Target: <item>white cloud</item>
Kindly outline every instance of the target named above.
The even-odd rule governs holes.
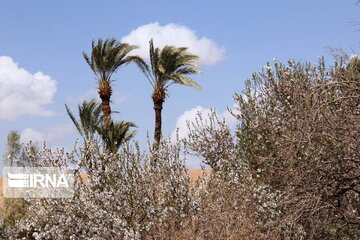
[[[198,112],[200,112],[205,116],[210,113],[210,109],[204,109],[203,107],[199,106],[196,107],[190,110],[186,111],[181,115],[177,118],[175,130],[174,129],[170,136],[172,140],[172,141],[176,140],[176,134],[178,134],[179,139],[182,139],[187,137],[188,133],[187,121],[193,122],[197,116]]]
[[[199,63],[203,65],[213,65],[224,59],[225,49],[209,38],[203,37],[198,37],[194,31],[185,26],[172,23],[162,26],[157,22],[140,26],[129,34],[121,39],[122,42],[138,45],[141,48],[133,52],[148,60],[149,52],[149,40],[153,38],[155,47],[163,47],[166,45],[173,45],[179,47],[188,47],[189,51],[199,56]]]
[[[45,133],[46,139],[51,143],[56,143],[61,140],[65,139],[69,134],[75,131],[72,123],[67,123],[69,124],[60,124],[55,126],[51,128],[46,130]]]
[[[41,132],[35,130],[31,128],[27,128],[25,129],[24,129],[20,136],[20,141],[23,143],[27,143],[31,141],[34,143],[40,143],[44,142],[46,138],[44,134]]]
[[[56,87],[56,81],[49,76],[39,72],[32,74],[26,70],[19,67],[17,63],[14,62],[12,58],[5,56],[0,56],[0,120],[15,120],[19,117],[26,114],[44,116],[50,116],[55,113],[45,108],[53,101],[53,98],[57,90]]]
[[[35,130],[31,128],[27,128],[22,131],[20,135],[20,141],[25,144],[31,141],[36,144],[42,144],[45,140],[48,145],[56,144],[60,141],[64,139],[73,131],[73,127],[72,124],[60,124],[62,125],[57,125],[51,128],[46,129],[42,131]]]
[[[187,123],[188,121],[193,122],[194,122],[197,117],[199,112],[204,116],[205,120],[210,113],[211,113],[211,109],[207,108],[203,108],[202,106],[198,106],[190,110],[186,111],[183,114],[177,118],[175,130],[173,130],[170,136],[171,140],[174,141],[176,140],[176,134],[178,134],[179,139],[187,138],[188,134],[188,128]],[[218,115],[219,120],[221,120],[225,119],[226,123],[233,129],[236,124],[236,120],[227,109],[225,111],[220,113],[216,111],[217,117]]]

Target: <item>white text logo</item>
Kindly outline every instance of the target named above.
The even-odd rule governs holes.
[[[4,181],[3,182],[3,196],[9,198],[63,198],[72,197],[74,192],[73,188],[74,182],[74,178],[73,171],[66,168],[46,167],[39,168],[31,167],[5,167],[3,170]]]

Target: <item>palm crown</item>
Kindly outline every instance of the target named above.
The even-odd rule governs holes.
[[[200,85],[199,85],[192,79],[186,76],[188,75],[201,73],[200,72],[197,66],[198,56],[195,55],[188,52],[187,48],[183,47],[178,48],[178,47],[168,45],[161,49],[159,48],[154,48],[153,41],[151,39],[149,53],[150,51],[150,62],[151,66],[150,71],[146,75],[152,86],[155,92],[161,92],[161,96],[168,91],[168,87],[172,84],[175,83],[183,85],[195,87],[197,89],[201,89]]]
[[[126,64],[132,62],[136,63],[142,70],[145,63],[139,56],[135,56],[129,55],[130,52],[138,47],[137,46],[119,42],[114,39],[107,39],[105,40],[99,39],[96,44],[94,40],[92,43],[92,52],[90,58],[84,51],[83,56],[90,67],[94,73],[98,81],[98,92],[100,97],[102,101],[102,108],[104,119],[105,126],[109,124],[111,111],[110,104],[110,100],[112,93],[111,79],[112,75],[121,65]]]

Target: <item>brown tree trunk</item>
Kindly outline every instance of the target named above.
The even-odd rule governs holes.
[[[161,117],[162,108],[164,100],[162,99],[153,99],[154,104],[155,118],[155,123],[154,138],[154,142],[153,149],[156,150],[158,149],[161,139],[162,125],[162,115]]]
[[[102,101],[102,107],[103,117],[104,125],[106,128],[109,124],[111,119],[111,111],[110,102],[110,98],[106,96],[100,96],[100,97]]]
[[[105,128],[109,126],[111,119],[111,113],[110,100],[112,93],[111,82],[107,80],[102,79],[97,83],[99,84],[98,89],[98,93],[102,101],[102,107],[104,126]]]

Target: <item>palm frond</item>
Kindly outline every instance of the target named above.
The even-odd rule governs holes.
[[[65,103],[65,107],[68,115],[72,121],[74,125],[78,131],[80,135],[84,138],[84,134],[81,127],[79,123],[76,119],[75,117],[67,105]]]
[[[148,72],[147,67],[144,61],[138,56],[129,56],[130,52],[137,48],[137,46],[119,42],[113,38],[111,39],[104,39],[106,40],[98,39],[96,43],[93,39],[92,44],[92,51],[90,56],[83,52],[83,57],[94,73],[98,81],[98,92],[101,99],[103,107],[104,123],[106,126],[109,122],[111,117],[111,107],[110,105],[112,93],[112,75],[116,72],[118,68],[124,64],[127,64],[131,62],[135,62],[144,72]]]
[[[133,123],[132,122],[120,121],[115,121],[117,122],[112,121],[107,127],[103,126],[99,127],[97,130],[103,141],[105,145],[106,150],[112,152],[112,153],[116,153],[123,144],[127,142],[135,136],[136,132],[130,129],[137,126]]]
[[[85,141],[94,139],[94,135],[96,132],[97,127],[100,125],[101,121],[101,105],[94,100],[94,99],[90,101],[83,101],[83,103],[79,105],[78,104],[78,108],[79,120],[77,120],[75,116],[72,113],[66,104],[65,105],[68,114],[70,118],[74,124],[76,128]]]
[[[197,64],[199,57],[189,52],[187,48],[184,47],[166,46],[161,49],[159,48],[155,48],[154,45],[153,40],[150,40],[150,54],[151,74],[153,81],[152,87],[158,92],[162,91],[165,93],[169,86],[176,83],[179,84],[193,87],[197,89],[201,89],[200,85],[195,82],[194,80],[186,75],[198,74],[200,73]],[[165,96],[167,94],[162,94]]]
[[[166,85],[166,89],[172,84],[179,84],[187,86],[189,86],[193,87],[198,90],[201,90],[201,86],[192,79],[184,76],[180,74],[174,74],[171,76],[169,77],[174,81],[168,82],[171,84]]]
[[[90,58],[84,51],[83,56],[84,58],[98,79],[98,80],[103,79],[101,80],[111,81],[111,76],[121,65],[130,63],[131,62],[139,63],[145,62],[138,56],[129,56],[130,52],[137,48],[137,46],[119,42],[113,38],[111,39],[107,39],[103,40],[98,38],[98,42],[92,41],[92,50]]]

